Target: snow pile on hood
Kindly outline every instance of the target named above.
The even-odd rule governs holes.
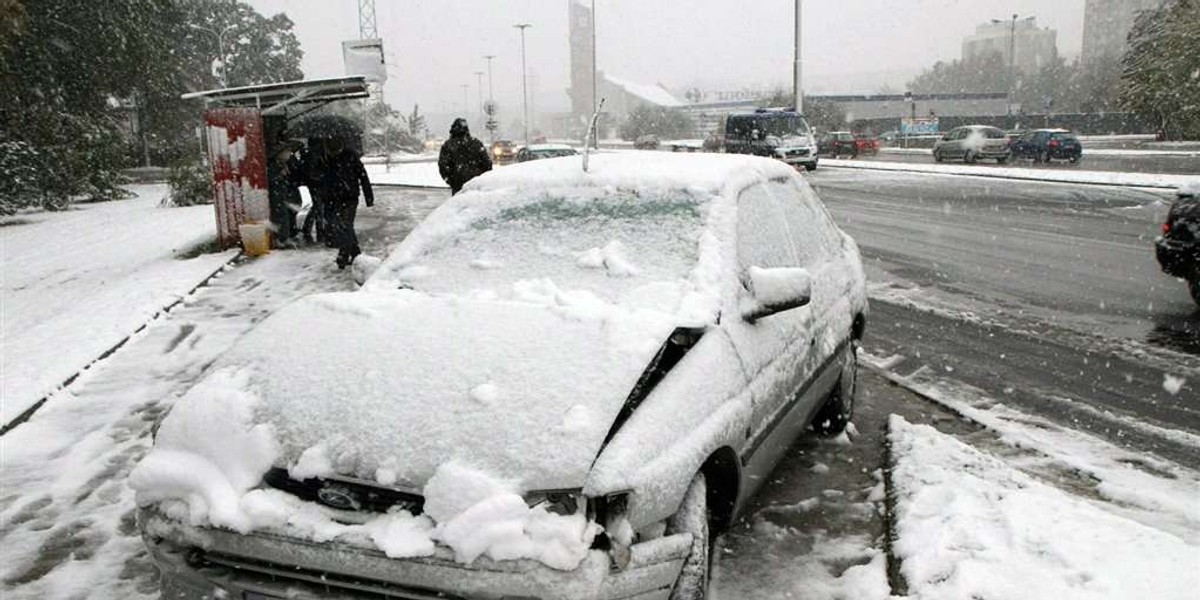
[[[893,414],[889,423],[889,437],[895,462],[892,474],[896,497],[896,548],[911,594],[922,599],[1001,598],[1104,600],[1147,598],[1178,600],[1193,598],[1200,587],[1200,571],[1196,567],[1200,549],[1173,535],[1109,512],[1099,506],[1046,485],[926,425],[913,425]]]
[[[250,414],[258,400],[248,389],[249,373],[227,369],[214,373],[182,399],[163,422],[154,447],[129,476],[140,506],[159,503],[164,513],[189,525],[222,527],[245,534],[254,531],[272,531],[317,542],[336,541],[376,547],[393,559],[435,555],[437,541],[451,549],[459,562],[469,563],[484,555],[494,560],[534,559],[559,570],[572,570],[585,558],[594,538],[602,529],[588,520],[581,505],[576,514],[562,515],[548,512],[544,505],[528,507],[517,482],[501,480],[454,460],[442,464],[424,487],[425,514],[417,516],[401,509],[358,523],[339,522],[334,511],[274,489],[257,487],[279,451],[269,425],[251,425]],[[292,471],[308,477],[329,461],[324,447],[306,453]]]
[[[158,430],[154,447],[130,475],[129,483],[137,492],[137,502],[142,505],[173,499],[185,501],[187,509],[187,521],[192,524],[208,523],[242,532],[248,531],[252,525],[239,506],[242,495],[257,484],[279,455],[279,448],[270,425],[252,423],[252,413],[259,398],[249,389],[250,373],[245,370],[226,368],[215,372],[189,391],[174,407]]]

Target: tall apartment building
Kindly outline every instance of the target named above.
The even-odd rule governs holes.
[[[964,39],[962,43],[962,58],[966,60],[992,53],[1000,54],[1006,64],[1014,64],[1023,73],[1032,73],[1054,60],[1057,55],[1057,31],[1049,28],[1038,28],[1034,17],[1014,21],[998,20],[977,26],[975,34]],[[1015,62],[1011,59],[1015,50]]]
[[[1084,22],[1083,41],[1081,59],[1086,63],[1121,59],[1127,46],[1127,35],[1133,25],[1137,13],[1143,10],[1157,8],[1163,5],[1166,0],[1086,0]]]

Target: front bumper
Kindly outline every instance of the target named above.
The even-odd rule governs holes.
[[[796,149],[779,149],[775,151],[774,157],[788,164],[797,164],[806,165],[811,164],[815,165],[818,159],[816,150],[813,148],[800,148]]]
[[[1200,243],[1194,242],[1185,242],[1159,237],[1155,242],[1156,257],[1163,271],[1168,275],[1189,280],[1200,280]]]
[[[692,544],[690,534],[667,536],[631,546],[632,557],[626,569],[612,570],[608,553],[594,549],[574,571],[558,571],[534,561],[492,561],[482,557],[469,565],[455,562],[447,549],[439,548],[436,556],[410,559],[392,559],[375,550],[337,542],[315,543],[277,534],[259,533],[244,535],[219,529],[195,528],[178,524],[152,509],[141,509],[138,516],[144,540],[161,574],[162,600],[194,600],[224,598],[234,600],[315,599],[490,600],[666,600]]]

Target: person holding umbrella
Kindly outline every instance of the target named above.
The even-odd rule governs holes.
[[[327,228],[330,239],[338,249],[336,264],[340,270],[352,263],[361,252],[354,227],[360,191],[368,208],[374,205],[373,191],[364,166],[357,153],[346,146],[341,138],[332,138],[327,143],[328,162],[321,186],[326,193],[325,200],[329,217]]]

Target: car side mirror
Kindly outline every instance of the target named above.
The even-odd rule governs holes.
[[[744,320],[751,322],[782,312],[805,306],[810,303],[812,292],[812,278],[808,271],[802,268],[768,268],[750,267],[748,274],[748,295],[743,297],[741,304],[741,313]]]

